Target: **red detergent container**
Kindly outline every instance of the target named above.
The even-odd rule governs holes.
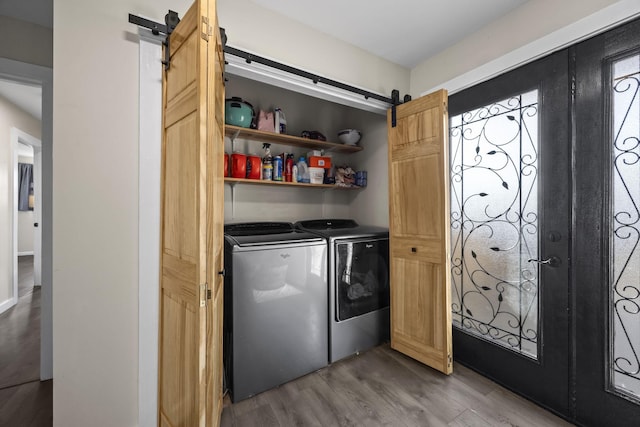
[[[230,176],[229,169],[229,156],[226,152],[224,155],[224,177],[228,177]]]
[[[251,154],[247,156],[246,174],[246,178],[260,180],[261,176],[262,161],[260,157],[254,154]]]
[[[231,157],[231,176],[234,178],[246,178],[246,167],[247,157],[245,154],[234,152]]]

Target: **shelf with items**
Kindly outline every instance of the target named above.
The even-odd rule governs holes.
[[[258,141],[264,143],[269,143],[286,145],[311,149],[320,149],[329,152],[352,153],[360,151],[364,148],[359,146],[349,145],[338,143],[315,140],[296,136],[262,131],[254,129],[240,127],[226,124],[225,127],[225,135],[230,137],[232,141],[239,138]]]
[[[233,185],[238,183],[256,185],[288,186],[310,188],[321,188],[335,190],[358,190],[366,187],[361,187],[353,186],[349,187],[335,184],[316,184],[293,182],[263,180],[240,178],[225,177],[224,182]]]

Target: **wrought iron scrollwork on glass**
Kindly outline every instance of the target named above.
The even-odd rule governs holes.
[[[538,265],[527,261],[538,257],[538,91],[534,90],[452,117],[450,122],[451,184],[452,280],[452,312],[455,327],[532,357],[537,357],[538,327]]]
[[[640,399],[640,209],[640,92],[640,54],[616,61],[613,65],[613,77],[611,86],[612,130],[612,167],[611,216],[610,228],[611,238],[611,260],[610,317],[613,329],[610,353],[610,365],[613,372],[613,386]]]

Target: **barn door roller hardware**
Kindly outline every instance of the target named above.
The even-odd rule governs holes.
[[[169,10],[165,17],[165,25],[131,14],[129,14],[129,23],[150,29],[154,35],[165,34],[166,36],[163,45],[165,46],[164,53],[165,57],[162,62],[166,70],[168,70],[170,66],[170,35],[176,27],[180,21],[177,12]]]
[[[236,56],[244,59],[248,63],[255,62],[308,79],[312,80],[314,84],[322,83],[331,86],[360,95],[367,99],[371,98],[383,102],[390,104],[395,116],[395,106],[401,104],[398,90],[393,90],[390,98],[321,76],[262,57],[242,50],[231,47],[226,44],[226,34],[223,27],[221,29],[223,40],[223,49],[224,53]],[[166,25],[159,24],[152,21],[129,14],[129,22],[141,26],[151,29],[154,34],[163,33],[167,35],[165,42],[166,47],[164,65],[168,70],[169,64],[168,50],[169,42],[169,36],[179,21],[177,13],[170,10],[165,19]],[[404,95],[404,102],[411,100],[410,95]]]
[[[397,123],[396,108],[397,105],[401,104],[401,103],[399,99],[399,91],[395,89],[393,90],[392,91],[392,96],[391,119],[391,125],[392,127],[396,127]],[[403,100],[404,103],[411,101],[411,96],[407,94],[405,94]]]

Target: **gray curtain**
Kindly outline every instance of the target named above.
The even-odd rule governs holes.
[[[18,206],[18,211],[28,211],[33,210],[33,165],[29,164],[19,163],[19,183]],[[29,202],[31,197],[31,203]]]

